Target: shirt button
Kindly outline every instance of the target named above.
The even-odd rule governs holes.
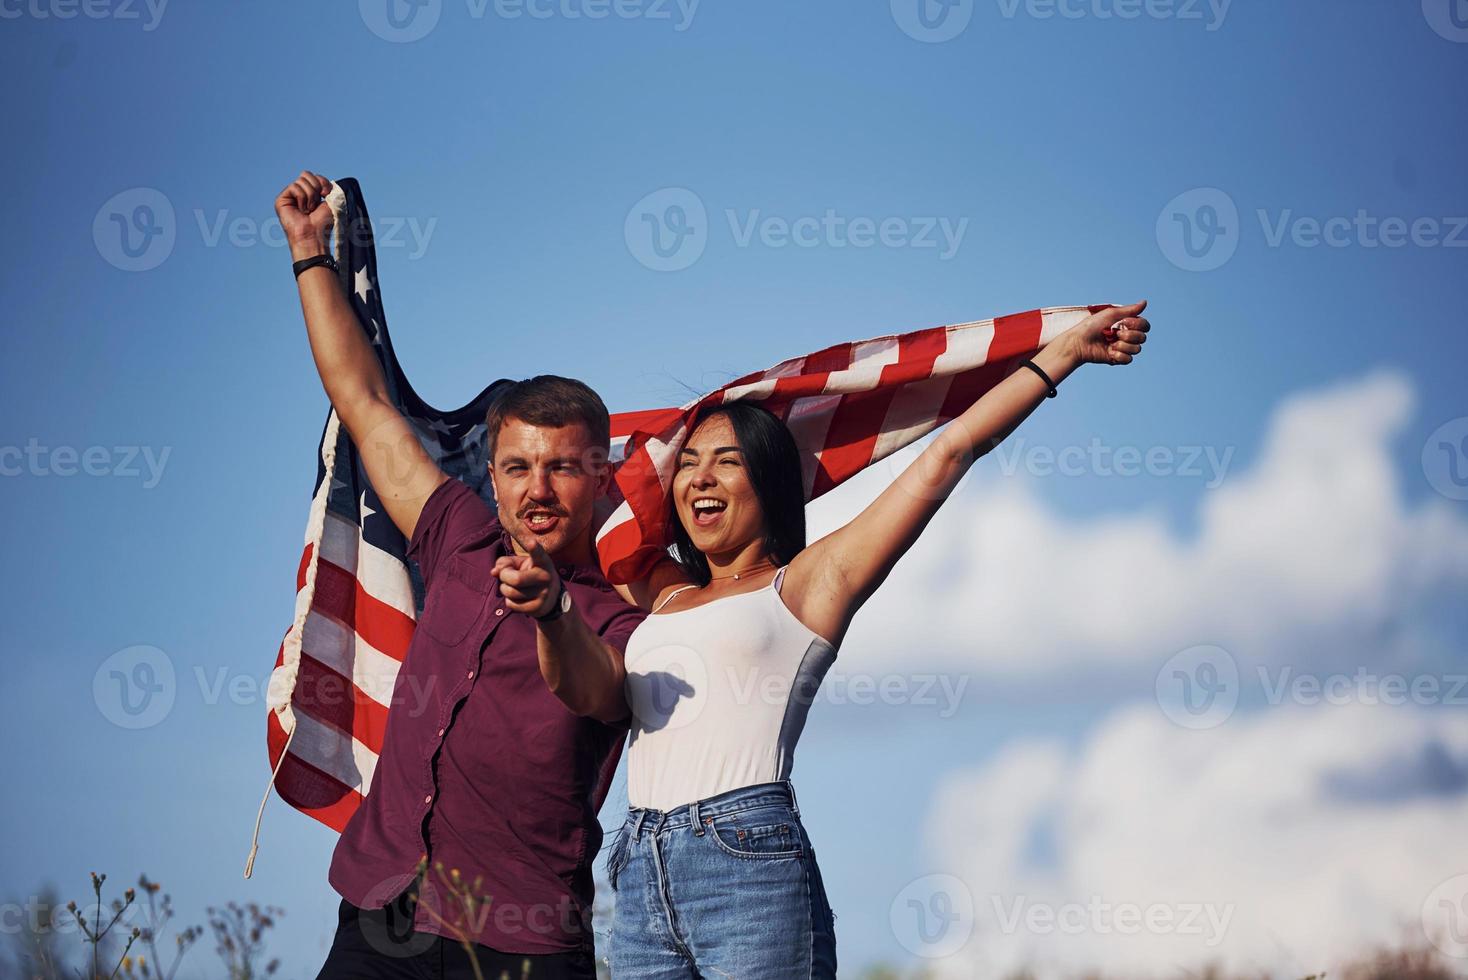
[[[432,795],[427,795],[429,796],[425,796],[424,803],[427,804],[431,803]]]
[[[495,610],[495,616],[502,616],[504,613],[503,607]]]
[[[473,678],[475,673],[472,669],[467,672],[467,677],[472,679]]]
[[[445,733],[445,729],[441,728],[437,732],[437,736],[441,738]]]

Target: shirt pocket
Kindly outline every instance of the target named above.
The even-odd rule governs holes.
[[[442,645],[453,646],[463,641],[478,620],[482,611],[489,600],[489,583],[494,580],[486,573],[478,573],[470,563],[458,555],[448,558],[427,593],[422,617],[417,626]]]

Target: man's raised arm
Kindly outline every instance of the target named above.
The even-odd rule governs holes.
[[[359,452],[372,485],[393,523],[410,540],[426,499],[448,478],[421,447],[409,424],[389,398],[382,369],[331,267],[324,264],[303,270],[297,280],[313,356],[326,393]],[[278,197],[274,205],[295,261],[326,254],[334,216],[324,199],[333,186],[326,177],[305,170]]]

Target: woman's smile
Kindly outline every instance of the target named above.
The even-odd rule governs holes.
[[[696,526],[703,528],[710,528],[716,526],[723,519],[728,507],[727,502],[718,498],[707,496],[698,496],[693,499],[692,503],[693,521]]]

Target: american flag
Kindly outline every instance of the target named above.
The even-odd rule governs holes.
[[[754,398],[787,422],[801,450],[808,501],[954,418],[1025,359],[1101,306],[1055,308],[837,345],[749,374],[680,407],[612,415],[615,510],[597,534],[597,550],[603,568],[613,581],[632,580],[656,561],[669,545],[666,504],[676,453],[696,412],[706,404]],[[405,554],[407,544],[378,502],[353,445],[332,410],[323,430],[303,553],[297,570],[295,615],[279,649],[269,686],[267,736],[274,788],[290,805],[340,832],[368,790],[381,746],[394,684],[423,601],[422,579]],[[437,464],[493,504],[487,477],[485,414],[507,380],[496,381],[463,407],[445,412],[427,405],[413,390],[394,357],[381,298],[370,220],[357,180],[344,177],[326,198],[336,217],[335,254],[343,287],[383,366],[392,396]]]

